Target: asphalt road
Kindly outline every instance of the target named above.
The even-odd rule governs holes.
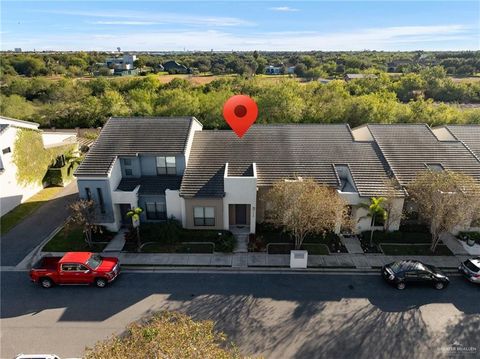
[[[0,236],[0,266],[15,266],[20,262],[59,226],[65,221],[69,214],[67,209],[68,205],[78,197],[78,191],[76,181],[73,181],[63,189],[56,197],[47,202],[4,235]]]
[[[89,287],[57,287],[45,290],[30,283],[25,272],[1,272],[1,358],[10,358],[19,353],[47,352],[66,357],[81,357],[84,347],[115,333],[121,333],[126,324],[159,309],[176,309],[187,313],[198,319],[210,319],[217,322],[217,328],[226,332],[245,355],[262,355],[268,358],[442,358],[461,347],[473,347],[476,352],[472,354],[455,354],[456,359],[464,355],[469,358],[480,357],[480,287],[467,282],[460,277],[453,277],[451,285],[443,292],[429,288],[408,288],[402,292],[390,287],[377,275],[316,274],[168,273],[122,273],[117,282],[104,289]]]

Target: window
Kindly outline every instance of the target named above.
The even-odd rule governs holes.
[[[194,207],[194,225],[197,226],[214,226],[215,224],[214,207]]]
[[[11,148],[9,147],[7,147],[3,149],[2,152],[4,154],[11,153]]]
[[[157,174],[160,175],[176,175],[176,166],[175,157],[156,157]]]
[[[66,272],[70,272],[77,271],[78,269],[78,265],[73,263],[66,263],[61,265],[61,270]]]
[[[99,200],[100,210],[103,215],[105,212],[105,205],[101,188],[97,188],[98,200]]]
[[[123,159],[123,165],[125,176],[133,176],[132,161],[131,159],[125,158],[127,159]]]
[[[147,219],[152,220],[162,220],[166,219],[166,208],[165,203],[159,202],[153,202],[149,203],[146,203],[146,213]]]
[[[92,196],[90,188],[86,187],[85,190],[86,196],[88,201],[91,201],[92,200]]]

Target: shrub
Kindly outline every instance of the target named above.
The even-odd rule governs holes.
[[[135,358],[180,358],[191,359],[195,358],[214,359],[233,359],[241,357],[235,347],[226,343],[226,336],[222,333],[214,330],[214,323],[210,321],[194,321],[188,316],[180,313],[163,311],[152,315],[148,320],[130,325],[125,334],[99,342],[92,348],[86,351],[85,359],[112,359]]]

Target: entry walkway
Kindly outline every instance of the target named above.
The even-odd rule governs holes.
[[[360,244],[360,241],[357,236],[354,236],[344,237],[342,235],[341,240],[345,246],[348,252],[348,253],[355,254],[363,254],[364,252]]]

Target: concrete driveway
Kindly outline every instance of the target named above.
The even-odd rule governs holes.
[[[20,262],[56,228],[63,223],[68,216],[68,212],[67,208],[68,204],[77,198],[78,192],[76,181],[73,181],[51,200],[47,202],[22,222],[13,228],[5,235],[1,236],[0,241],[1,261],[0,266],[15,266]]]
[[[25,272],[2,272],[1,311],[1,358],[9,358],[18,353],[53,352],[63,357],[81,357],[85,345],[91,346],[98,340],[123,331],[127,324],[160,309],[173,309],[188,313],[198,319],[210,319],[217,322],[217,328],[227,333],[245,355],[262,355],[267,358],[333,358],[338,359],[415,358],[446,358],[456,347],[475,348],[476,353],[457,356],[475,358],[480,356],[480,287],[467,282],[462,277],[452,277],[450,286],[443,291],[422,287],[412,287],[399,291],[385,284],[379,275],[337,274],[299,274],[285,273],[271,274],[237,273],[123,273],[117,282],[104,289],[89,287],[56,287],[46,291],[30,283]]]

